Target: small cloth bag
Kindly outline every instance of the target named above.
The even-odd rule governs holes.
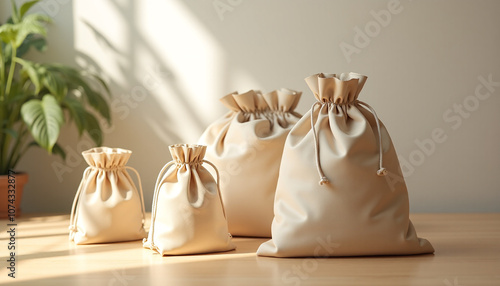
[[[369,105],[357,99],[367,77],[356,73],[340,74],[317,74],[305,79],[317,100],[309,111],[293,128],[288,136],[283,153],[274,207],[275,216],[272,225],[272,240],[262,244],[257,251],[257,255],[281,257],[313,257],[420,254],[434,252],[433,246],[426,240],[418,237],[409,217],[408,193],[393,144],[387,130]]]
[[[163,255],[182,255],[208,253],[232,250],[236,247],[232,244],[218,187],[218,177],[216,182],[210,173],[203,165],[203,162],[211,166],[217,172],[216,166],[204,159],[206,146],[196,145],[179,144],[169,146],[173,160],[163,167],[158,176],[155,187],[152,210],[151,226],[148,237],[143,243],[143,247],[152,249]]]
[[[301,115],[294,111],[302,93],[286,89],[281,89],[265,94],[251,90],[243,94],[233,93],[221,98],[221,102],[232,111],[208,127],[200,139],[199,143],[208,146],[206,157],[218,167],[221,175],[220,187],[227,215],[229,230],[233,235],[241,236],[270,237],[273,214],[273,205],[281,157],[286,137],[294,124],[300,119]]]
[[[83,157],[89,165],[84,172],[72,206],[70,221],[70,240],[78,244],[84,244],[117,242],[143,239],[146,235],[144,228],[145,215],[142,189],[139,174],[134,168],[125,165],[133,152],[118,148],[98,147],[82,152]],[[139,192],[127,171],[131,170],[136,174],[139,185]]]

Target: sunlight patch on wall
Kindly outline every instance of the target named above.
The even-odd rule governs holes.
[[[191,141],[197,139],[209,121],[211,112],[217,111],[218,99],[226,92],[221,89],[221,84],[225,79],[223,78],[225,65],[223,50],[201,23],[180,3],[176,1],[143,1],[137,11],[137,19],[138,31],[143,37],[145,46],[150,47],[151,52],[144,51],[135,55],[141,63],[148,65],[159,65],[166,74],[164,88],[154,95],[164,110],[176,123],[175,125],[183,129],[183,137]]]
[[[127,73],[130,66],[129,62],[130,44],[131,33],[128,21],[129,20],[123,12],[128,8],[125,1],[100,1],[98,5],[92,1],[75,1],[73,6],[74,22],[74,41],[75,49],[78,54],[77,62],[80,67],[95,71],[96,68],[101,69],[107,78],[123,86],[127,86]]]
[[[223,45],[187,5],[181,1],[129,0],[110,0],[96,5],[94,1],[75,1],[73,9],[74,17],[75,48],[77,52],[77,63],[82,67],[99,73],[113,84],[113,96],[116,104],[111,104],[115,119],[120,131],[113,131],[113,135],[118,142],[121,137],[129,137],[122,128],[138,128],[145,125],[164,143],[195,142],[208,125],[227,111],[219,101],[219,98],[234,90],[226,90],[237,85],[240,92],[259,87],[253,76],[244,70],[230,65]]]

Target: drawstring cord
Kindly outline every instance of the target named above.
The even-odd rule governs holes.
[[[363,107],[372,113],[375,119],[376,125],[377,126],[379,151],[379,170],[377,171],[377,175],[380,176],[385,176],[388,172],[386,168],[383,167],[383,154],[382,137],[381,130],[380,121],[375,111],[371,106],[364,102],[357,100],[356,103]]]
[[[130,170],[134,172],[136,174],[139,186],[139,192],[141,205],[142,219],[142,226],[144,229],[145,220],[146,214],[145,216],[145,211],[144,198],[141,180],[139,174],[137,170],[132,167],[128,166],[124,166],[126,170]]]
[[[315,144],[316,167],[320,178],[319,184],[322,185],[329,183],[328,179],[325,175],[322,169],[320,159],[319,135],[316,131],[314,119],[314,112],[317,105],[321,106],[319,110],[320,114],[322,107],[326,104],[318,101],[312,105],[311,110],[311,126],[314,138]],[[376,172],[378,176],[385,176],[388,172],[386,168],[383,167],[383,150],[382,141],[381,126],[380,121],[375,111],[371,106],[364,102],[357,100],[354,102],[356,103],[372,113],[375,119],[377,130],[379,150],[379,168]]]
[[[220,183],[219,185],[220,177],[219,172],[215,165],[212,163],[206,160],[201,161],[208,164],[215,170],[217,177],[217,191],[218,195],[221,205],[224,217],[227,222],[227,218],[226,216],[224,203],[221,195],[220,188]],[[228,235],[231,239],[232,237],[232,236],[229,232]]]
[[[139,186],[139,192],[141,205],[142,219],[142,226],[144,229],[145,219],[145,210],[142,185],[140,177],[138,172],[133,167],[127,166],[123,167],[121,166],[110,168],[103,168],[92,166],[90,166],[85,169],[82,180],[79,186],[72,206],[70,218],[70,224],[69,228],[70,232],[70,241],[74,240],[74,236],[78,230],[76,225],[78,218],[79,202],[84,193],[82,192],[84,184],[88,183],[88,177],[91,170],[95,170],[110,171],[122,169],[129,170],[133,171],[136,175],[138,180]]]
[[[78,215],[78,209],[79,205],[78,203],[80,200],[83,193],[82,194],[83,185],[87,183],[87,180],[89,175],[92,168],[92,167],[88,166],[84,171],[82,180],[79,186],[73,202],[71,211],[70,220],[70,224],[69,228],[70,232],[69,241],[73,241],[77,230],[76,223]]]
[[[168,168],[176,163],[175,161],[171,161],[164,165],[164,166],[159,173],[157,180],[155,184],[153,201],[152,208],[152,213],[150,231],[151,234],[150,249],[153,250],[159,251],[158,247],[154,245],[154,228],[156,217],[157,209],[157,205],[159,189],[159,183],[163,176],[165,172]],[[143,244],[147,242],[147,238],[143,238]]]
[[[161,170],[159,174],[155,185],[153,202],[152,211],[151,225],[150,230],[151,234],[150,249],[160,252],[158,248],[154,243],[154,227],[156,219],[157,211],[157,207],[160,185],[159,187],[160,180],[164,176],[165,172],[170,166],[174,165],[182,165],[186,163],[180,163],[173,161],[168,162]],[[217,180],[216,183],[217,187],[217,191],[221,204],[224,217],[227,219],[226,216],[224,204],[221,196],[219,183],[220,179],[219,171],[214,164],[206,160],[203,160],[200,162],[209,164],[215,171],[217,176]],[[143,238],[143,243],[147,243],[147,238]],[[194,164],[190,164],[197,166],[201,164],[197,162]]]
[[[314,110],[317,105],[321,105],[319,112],[321,112],[321,111],[323,104],[322,102],[317,101],[312,105],[311,110],[311,127],[313,132],[315,144],[316,165],[320,178],[319,185],[323,185],[330,182],[329,181],[328,179],[325,175],[321,167],[320,159],[319,140],[318,141],[319,134],[316,134],[315,124],[314,119]],[[318,117],[319,119],[319,114]]]
[[[225,211],[225,207],[221,196],[220,187],[219,183],[220,179],[219,171],[218,170],[214,164],[206,160],[204,160],[201,162],[209,164],[215,171],[217,176],[217,192],[221,203],[223,214],[225,219],[227,219]]]

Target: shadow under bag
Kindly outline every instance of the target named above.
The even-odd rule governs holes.
[[[208,253],[233,250],[235,247],[232,242],[228,229],[218,185],[218,177],[216,182],[210,173],[202,164],[207,164],[214,168],[215,172],[218,174],[216,167],[204,159],[206,146],[198,145],[178,144],[169,146],[173,160],[165,165],[159,173],[155,187],[152,210],[151,225],[148,238],[144,240],[143,247],[152,249],[162,255],[182,255]]]
[[[433,246],[426,240],[418,237],[409,217],[409,204],[407,190],[394,146],[385,127],[369,105],[357,99],[366,80],[366,76],[354,73],[342,74],[317,74],[305,79],[317,101],[303,118],[292,128],[285,143],[274,204],[275,216],[272,225],[272,239],[262,244],[257,251],[257,255],[280,257],[317,257],[420,254],[434,252]]]
[[[232,235],[239,236],[270,237],[273,214],[273,204],[281,157],[286,137],[294,124],[299,120],[301,115],[294,111],[302,93],[282,88],[265,94],[251,90],[243,94],[233,93],[221,98],[221,102],[231,110],[227,115],[210,125],[199,140],[200,144],[208,145],[206,157],[218,167],[221,175],[221,193],[226,209],[229,230]]]

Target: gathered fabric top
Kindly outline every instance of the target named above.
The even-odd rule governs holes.
[[[221,98],[220,101],[233,112],[243,112],[248,113],[272,111],[289,112],[293,112],[298,104],[302,92],[300,92],[284,88],[283,88],[263,94],[261,91],[255,90],[250,90],[244,93],[233,92]]]
[[[170,144],[169,149],[174,162],[178,164],[201,164],[205,156],[206,146],[202,145],[192,144],[176,144],[171,146]]]
[[[366,81],[367,76],[358,73],[348,72],[350,73],[332,74],[325,74],[323,73],[315,74],[306,78],[305,80],[317,100],[322,103],[346,104],[354,102],[358,97]]]
[[[120,167],[124,167],[128,161],[133,151],[119,148],[101,147],[97,147],[81,152],[85,160],[90,166],[101,169],[112,169]]]

